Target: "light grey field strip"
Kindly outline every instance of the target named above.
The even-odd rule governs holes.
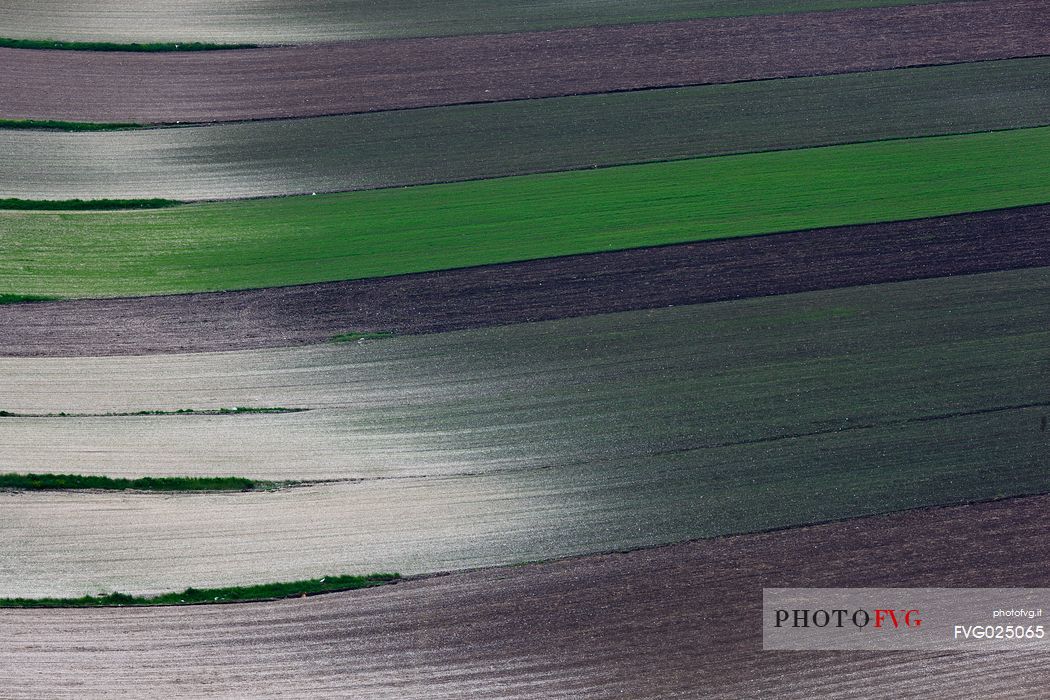
[[[277,350],[106,358],[0,358],[0,381],[13,411],[135,411],[148,399],[151,408],[242,404],[313,406],[312,412],[221,421],[208,416],[15,419],[0,426],[0,470],[45,472],[63,463],[62,471],[118,477],[229,475],[277,481],[335,479],[339,482],[253,494],[0,493],[0,540],[5,543],[0,589],[6,596],[74,596],[111,590],[136,593],[314,578],[333,571],[398,571],[408,575],[610,551],[908,509],[1050,491],[1044,456],[1047,441],[1046,370],[1050,269],[1035,269],[908,282],[420,336]]]
[[[954,508],[925,510],[759,535],[702,541],[628,553],[417,579],[377,591],[341,593],[280,602],[183,608],[3,611],[0,633],[0,684],[8,698],[23,700],[161,696],[283,697],[328,700],[334,688],[367,688],[368,698],[447,700],[491,696],[493,687],[506,696],[531,698],[550,695],[537,690],[537,672],[542,672],[543,688],[571,688],[574,697],[606,697],[611,691],[634,700],[664,700],[669,697],[775,697],[779,700],[806,700],[848,690],[856,697],[898,697],[905,686],[913,697],[1038,698],[1050,682],[1045,654],[911,654],[894,657],[892,673],[887,673],[885,654],[765,654],[761,648],[761,588],[785,584],[814,587],[871,585],[874,581],[900,586],[1024,586],[1043,580],[1050,557],[1050,498],[1041,497]]]
[[[235,198],[367,189],[724,154],[898,138],[1040,126],[1050,123],[1050,57],[781,80],[303,119],[235,123],[193,127],[81,133],[0,129],[0,196],[42,199],[163,197],[184,200]]]
[[[570,27],[703,18],[945,3],[958,0],[733,0],[584,0],[532,0],[526,3],[497,0],[403,0],[377,3],[366,0],[343,0],[339,2],[303,2],[299,0],[267,0],[264,10],[253,0],[139,0],[133,4],[107,0],[7,0],[0,8],[2,35],[14,38],[141,43],[163,42],[288,43],[509,32]]]

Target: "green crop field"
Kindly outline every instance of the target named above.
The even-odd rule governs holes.
[[[157,197],[205,200],[410,185],[736,153],[1050,125],[1050,57],[718,85],[313,118],[85,134],[62,134],[29,130],[4,131],[0,120],[0,150],[11,157],[0,160],[0,196],[47,199]]]
[[[390,275],[578,253],[769,233],[816,227],[912,218],[1050,202],[1050,128],[1030,129],[752,154],[401,189],[192,205],[159,210],[120,212],[0,212],[0,292],[73,296],[144,294],[256,287]]]

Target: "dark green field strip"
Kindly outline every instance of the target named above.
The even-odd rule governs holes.
[[[232,408],[202,409],[149,410],[141,410],[132,412],[104,413],[74,413],[62,412],[37,414],[16,412],[0,410],[0,418],[51,418],[112,417],[163,416],[235,415],[252,414],[273,414],[296,413],[311,410],[306,408],[268,407],[243,407],[239,406]],[[374,337],[386,337],[382,334],[352,334],[357,336]],[[338,337],[332,340],[340,341],[345,339]],[[360,338],[346,338],[345,340],[355,340]]]
[[[0,150],[10,156],[0,161],[0,196],[52,199],[80,197],[169,197],[175,199],[213,199],[366,189],[692,157],[897,138],[1039,126],[1050,123],[1050,57],[770,81],[281,121],[240,123],[177,129],[153,129],[114,133],[78,134],[0,131]]]
[[[563,255],[876,221],[897,220],[1050,202],[1050,127],[980,134],[916,139],[711,158],[400,189],[195,205],[139,212],[9,212],[0,214],[0,290],[7,293],[71,296],[111,296],[260,287],[383,276]]]
[[[0,119],[0,130],[66,131],[73,132],[117,131],[144,128],[144,125],[129,123],[100,123],[51,120],[17,119]]]
[[[0,305],[13,304],[37,303],[47,301],[56,301],[58,297],[38,295],[18,294],[11,294],[5,293],[0,295]]]
[[[7,489],[27,491],[56,490],[88,490],[164,492],[233,491],[272,490],[283,485],[278,482],[236,477],[148,477],[129,479],[93,475],[21,473],[0,473],[0,489]]]
[[[307,4],[297,0],[276,0],[266,3],[265,13],[249,0],[190,0],[174,3],[163,0],[145,0],[100,11],[95,0],[13,0],[0,7],[0,24],[10,36],[38,39],[56,38],[80,41],[140,42],[166,42],[187,41],[283,43],[388,37],[440,36],[699,18],[737,16],[954,2],[948,0],[700,0],[540,0],[526,3],[497,0],[402,0],[394,3],[363,0]]]
[[[0,200],[0,210],[32,211],[36,210],[53,211],[87,211],[153,209],[167,208],[179,205],[177,201],[159,198],[139,199],[75,199],[57,200],[37,199],[5,198]]]
[[[262,601],[296,597],[304,597],[326,593],[356,590],[394,583],[400,579],[400,575],[395,573],[376,573],[367,575],[339,575],[307,580],[232,587],[199,589],[194,588],[152,596],[142,596],[114,593],[74,598],[0,598],[0,608],[27,608],[108,607],[186,605]]]
[[[556,31],[314,44],[191,54],[0,50],[5,69],[0,75],[0,118],[100,122],[178,123],[320,116],[693,85],[856,72],[1050,55],[1050,19],[1043,0],[997,0],[706,20],[618,25]]]
[[[0,38],[0,48],[11,48],[45,50],[108,51],[135,52],[186,52],[254,48],[255,44],[225,44],[194,42],[138,43],[66,41],[43,39],[24,39]]]

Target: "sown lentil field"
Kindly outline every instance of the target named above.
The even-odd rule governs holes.
[[[133,198],[212,199],[368,189],[767,150],[777,150],[866,141],[1043,126],[1050,111],[1050,59],[1034,58],[899,70],[437,108],[306,119],[250,122],[202,127],[60,134],[42,130],[0,130],[0,148],[11,156],[0,163],[0,197],[49,198]]]
[[[1050,85],[1050,9],[1035,0],[765,0],[346,2],[15,2],[0,14],[0,516],[0,694],[5,697],[870,698],[1038,697],[1046,685],[1047,653],[769,652],[762,650],[763,587],[1050,587],[1046,530],[1050,404]]]
[[[992,0],[683,22],[649,23],[550,31],[440,38],[365,41],[241,50],[159,53],[36,51],[0,48],[5,71],[0,72],[0,118],[163,123],[315,116],[457,104],[829,74],[1050,55],[1050,25],[1042,0]]]
[[[8,37],[89,41],[144,42],[202,40],[224,42],[295,43],[385,37],[438,36],[661,21],[713,17],[803,12],[935,3],[939,0],[737,0],[728,4],[719,0],[576,0],[572,2],[542,0],[525,3],[494,3],[483,0],[452,0],[436,4],[422,0],[378,4],[354,0],[339,3],[284,0],[267,3],[265,13],[246,1],[188,0],[178,3],[156,0],[135,3],[131,8],[123,3],[45,0],[41,1],[13,0],[0,9],[0,23]]]

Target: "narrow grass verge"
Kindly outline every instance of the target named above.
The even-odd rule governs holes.
[[[7,119],[0,119],[0,129],[15,130],[32,130],[78,132],[92,132],[107,131],[130,130],[146,128],[146,125],[131,123],[112,123],[78,122],[54,120]]]
[[[11,212],[2,215],[3,244],[0,248],[0,289],[62,296],[99,297],[241,289],[380,277],[586,253],[839,226],[921,218],[1050,203],[1050,180],[1045,166],[1050,149],[1050,127],[1001,132],[925,138],[687,160],[569,172],[335,194],[193,204],[156,211],[80,212],[55,226],[55,214]]]
[[[282,483],[238,477],[146,477],[133,479],[67,474],[8,473],[0,475],[0,489],[29,490],[94,490],[189,491],[244,491],[273,490],[280,487]]]
[[[225,44],[202,42],[167,42],[145,43],[95,42],[0,38],[0,48],[38,49],[61,50],[94,51],[149,52],[183,52],[257,48],[258,44]]]
[[[0,598],[0,608],[91,607],[185,605],[259,601],[309,596],[318,594],[363,589],[393,583],[402,578],[396,573],[374,573],[367,575],[350,575],[328,576],[317,579],[234,587],[202,589],[188,588],[183,591],[143,597],[119,593],[114,593],[76,598]]]
[[[176,200],[158,198],[142,199],[105,199],[83,200],[79,199],[63,200],[31,200],[15,198],[0,199],[0,209],[21,211],[38,210],[46,211],[83,210],[97,211],[102,210],[131,210],[169,208],[183,204]]]
[[[0,305],[23,303],[35,303],[58,300],[58,297],[29,294],[24,294],[2,293],[0,296]]]
[[[202,409],[150,410],[131,412],[91,413],[69,413],[65,412],[51,413],[22,413],[0,410],[0,418],[58,418],[81,417],[113,417],[213,415],[266,414],[274,414],[297,413],[312,410],[307,408],[269,407],[235,407],[234,408]]]
[[[390,338],[395,336],[394,332],[383,331],[378,332],[355,332],[339,334],[335,335],[330,338],[330,342],[341,343],[353,342],[358,341]]]

